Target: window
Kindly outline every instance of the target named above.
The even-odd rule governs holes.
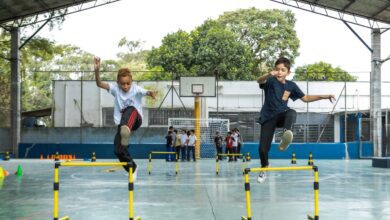
[[[104,127],[111,127],[115,126],[114,118],[113,116],[114,108],[112,107],[108,107],[106,108],[102,108],[102,117],[103,121],[102,119],[103,124],[101,125]]]

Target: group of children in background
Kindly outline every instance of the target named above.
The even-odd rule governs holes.
[[[195,131],[192,129],[187,131],[186,129],[181,129],[181,133],[179,134],[177,129],[175,129],[171,126],[170,125],[168,133],[166,137],[166,148],[168,152],[176,152],[176,155],[173,154],[167,155],[166,161],[176,161],[176,156],[177,154],[177,159],[181,159],[181,161],[186,161],[184,160],[190,161],[191,155],[192,153],[192,158],[194,162],[196,161],[195,152],[195,145],[197,141],[197,137],[195,135]]]
[[[174,152],[177,154],[171,154],[167,155],[166,160],[169,161],[176,161],[176,155],[178,160],[181,159],[181,161],[190,161],[191,155],[194,162],[196,161],[195,150],[195,146],[197,139],[194,129],[189,130],[181,129],[181,133],[179,134],[178,130],[170,126],[168,132],[167,136],[165,137],[166,141],[166,148],[167,152]],[[219,131],[217,131],[214,140],[214,144],[219,160],[223,160],[222,153],[223,155],[223,146],[225,146],[225,154],[240,154],[243,140],[238,128],[234,128],[234,129],[228,132],[225,138],[221,136]],[[237,161],[237,158],[242,158],[237,155],[229,156],[229,162],[233,161]]]
[[[223,160],[222,154],[223,150],[223,145],[225,145],[225,154],[240,154],[243,141],[243,140],[238,128],[234,128],[234,129],[228,132],[225,138],[223,138],[217,130],[216,135],[214,138],[214,145],[216,149],[218,157],[218,160]],[[229,156],[229,162],[238,160],[236,159],[240,157],[236,155],[232,156]]]

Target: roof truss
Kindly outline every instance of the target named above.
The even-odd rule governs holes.
[[[289,6],[317,14],[329,17],[334,19],[341,20],[348,23],[369,28],[390,29],[390,1],[386,0],[271,0],[271,1]]]

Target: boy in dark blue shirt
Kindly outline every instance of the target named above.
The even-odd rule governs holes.
[[[295,110],[291,109],[287,106],[288,100],[290,97],[293,101],[300,99],[304,102],[311,102],[323,99],[329,99],[332,103],[335,99],[334,95],[305,95],[294,82],[285,79],[290,73],[291,62],[287,58],[281,57],[276,61],[274,70],[269,73],[259,77],[257,80],[260,88],[264,90],[265,96],[265,101],[260,113],[261,134],[260,139],[259,152],[261,163],[261,167],[269,167],[268,156],[275,129],[278,127],[285,128],[282,136],[282,140],[279,146],[279,150],[283,151],[287,149],[293,138],[292,127],[295,122],[297,114]],[[266,178],[265,172],[261,172],[258,178],[258,182],[264,182]]]

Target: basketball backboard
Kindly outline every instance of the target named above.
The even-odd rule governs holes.
[[[216,78],[214,77],[180,77],[180,96],[183,97],[197,97],[195,96],[204,97],[215,97],[216,95]]]

